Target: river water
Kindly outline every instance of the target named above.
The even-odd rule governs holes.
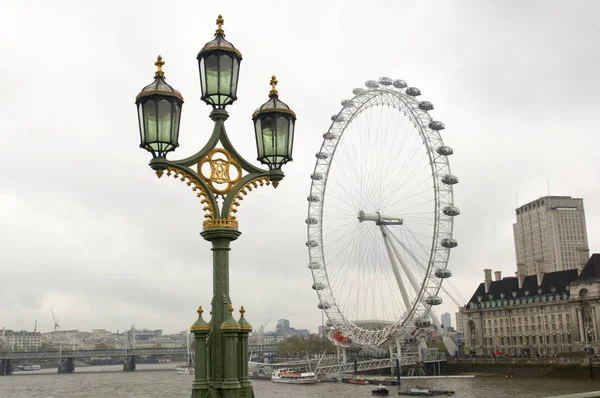
[[[79,368],[72,374],[58,374],[56,369],[47,369],[31,372],[16,372],[10,376],[0,376],[0,398],[25,398],[104,397],[108,398],[117,397],[189,397],[193,376],[175,374],[174,364],[144,365],[140,364],[135,372],[122,372],[122,366],[99,366]],[[600,391],[600,381],[538,378],[514,378],[508,379],[496,376],[482,376],[468,379],[453,379],[403,380],[403,386],[428,385],[445,387],[456,392],[456,397],[467,398],[534,398],[589,391]],[[336,383],[322,383],[307,386],[274,384],[268,381],[253,380],[254,390],[257,398],[279,398],[283,397],[314,398],[341,398],[370,397],[373,386],[364,386]],[[391,396],[396,396],[397,387],[390,386]]]

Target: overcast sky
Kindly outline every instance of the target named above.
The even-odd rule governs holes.
[[[539,197],[550,193],[584,198],[591,253],[600,251],[600,214],[598,108],[598,55],[600,2],[582,1],[292,1],[60,1],[0,0],[0,107],[3,171],[0,181],[0,327],[31,330],[37,318],[39,331],[52,331],[51,306],[64,329],[161,328],[167,332],[183,330],[195,320],[197,305],[210,306],[212,284],[211,245],[199,236],[204,212],[188,186],[168,177],[159,180],[147,165],[151,156],[139,146],[135,95],[153,79],[155,56],[162,54],[167,81],[184,94],[180,147],[170,158],[183,158],[196,152],[206,141],[212,129],[208,106],[201,102],[196,54],[213,36],[217,14],[224,14],[226,36],[243,53],[237,102],[231,108],[227,128],[233,142],[246,159],[256,159],[251,113],[267,99],[271,74],[277,74],[279,95],[298,115],[294,156],[278,189],[255,189],[242,202],[238,215],[242,237],[231,246],[231,298],[235,307],[246,306],[248,320],[256,327],[272,319],[265,329],[273,330],[277,319],[288,318],[292,326],[316,331],[322,320],[307,263],[305,216],[315,153],[342,99],[350,97],[352,89],[381,76],[404,79],[423,91],[420,99],[434,102],[433,118],[445,122],[444,141],[456,150],[450,165],[460,181],[455,190],[455,202],[462,212],[454,226],[459,245],[449,258],[455,284],[466,299],[472,295],[488,267],[512,275],[516,269],[512,231],[515,206]],[[439,312],[456,312],[448,299]]]

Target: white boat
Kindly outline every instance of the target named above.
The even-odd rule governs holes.
[[[21,370],[26,371],[36,371],[41,369],[41,366],[36,364],[37,365],[23,365]]]
[[[194,366],[190,365],[179,365],[175,367],[177,375],[178,374],[190,375],[194,375],[195,374],[195,370]]]
[[[277,383],[300,384],[315,384],[319,382],[314,372],[310,372],[300,371],[292,369],[275,369],[272,374],[271,381]]]

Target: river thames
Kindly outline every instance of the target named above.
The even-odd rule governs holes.
[[[0,376],[0,398],[23,398],[42,397],[46,398],[85,397],[189,397],[193,376],[175,374],[174,365],[142,365],[134,372],[122,372],[120,366],[101,366],[78,368],[74,374],[58,374],[55,369],[46,369],[34,372],[16,372],[12,376]],[[427,385],[442,386],[455,391],[456,397],[471,398],[534,398],[581,392],[600,390],[600,381],[565,379],[531,378],[516,378],[508,379],[496,376],[482,376],[466,379],[403,380],[403,386]],[[370,397],[373,386],[364,386],[336,383],[322,383],[307,386],[274,384],[268,381],[253,380],[256,398],[304,397],[309,398],[340,398]],[[397,387],[390,386],[390,396],[396,396]]]

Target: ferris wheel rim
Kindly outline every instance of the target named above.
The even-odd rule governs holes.
[[[451,239],[453,230],[453,217],[443,217],[442,204],[454,205],[452,185],[447,186],[442,195],[440,195],[441,173],[445,172],[450,175],[450,164],[446,156],[434,157],[436,147],[444,146],[440,132],[429,127],[433,120],[426,110],[420,109],[419,102],[400,88],[384,87],[379,86],[366,89],[355,89],[354,97],[342,104],[342,109],[334,116],[317,155],[310,192],[307,224],[310,265],[314,263],[320,263],[323,269],[311,269],[315,289],[323,310],[333,325],[360,344],[376,344],[406,325],[415,314],[427,315],[431,306],[425,308],[421,299],[426,294],[437,296],[441,286],[441,280],[437,281],[432,276],[434,264],[443,268],[447,267],[450,249],[439,245],[442,237]],[[332,291],[323,250],[323,210],[331,163],[338,145],[345,131],[355,117],[372,107],[388,105],[395,107],[404,104],[403,110],[398,107],[398,111],[404,110],[422,138],[427,151],[434,184],[435,218],[434,231],[430,256],[418,296],[414,301],[408,315],[385,328],[375,331],[362,328],[351,321],[341,311]],[[317,236],[316,250],[312,247],[311,228],[315,229],[308,221],[314,217],[317,210],[319,234]],[[320,196],[322,202],[317,206],[311,206],[311,198]],[[395,99],[396,103],[376,102],[390,98]],[[316,174],[325,171],[320,179],[313,178]],[[330,291],[329,297],[323,294],[326,288]],[[316,288],[324,282],[327,286],[320,289]],[[444,196],[444,201],[440,200],[440,196]]]

